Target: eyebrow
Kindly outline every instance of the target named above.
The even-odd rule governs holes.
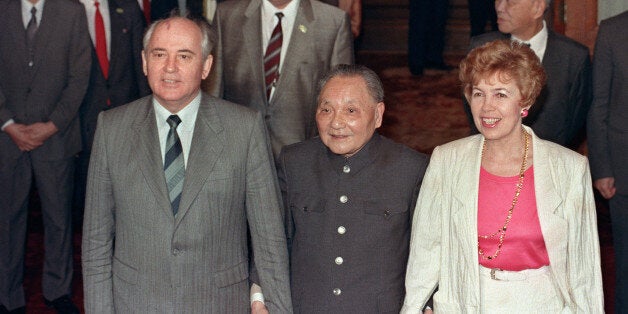
[[[181,49],[176,51],[178,52],[176,53],[188,53],[194,55],[195,55],[195,52],[189,49]],[[168,51],[164,48],[161,48],[157,47],[150,50],[150,52],[154,52],[157,51],[161,52],[165,52]]]

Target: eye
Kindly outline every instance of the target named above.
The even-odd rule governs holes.
[[[507,94],[500,92],[496,94],[496,98],[507,98],[508,96]]]
[[[164,52],[158,51],[156,51],[152,53],[152,56],[155,58],[161,58],[165,57],[166,54]]]
[[[346,110],[350,113],[356,113],[357,111],[357,109],[352,107],[351,107]]]
[[[330,111],[330,109],[328,108],[319,108],[319,112],[322,113],[329,113]]]
[[[179,59],[184,60],[190,60],[192,59],[192,55],[186,54],[182,54],[178,55]]]
[[[481,97],[483,96],[483,93],[479,91],[474,91],[472,94],[473,99],[474,98]]]

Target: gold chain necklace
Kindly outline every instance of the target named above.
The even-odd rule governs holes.
[[[496,251],[493,255],[486,256],[483,250],[480,246],[479,239],[478,240],[478,252],[480,256],[484,259],[490,260],[494,259],[499,255],[501,251],[508,226],[511,220],[514,209],[523,186],[524,176],[525,171],[527,163],[528,152],[529,148],[529,134],[523,129],[523,134],[525,141],[525,147],[524,151],[522,164],[520,169],[518,182],[516,186],[516,190],[509,210],[505,221],[502,227],[495,232],[489,235],[480,235],[477,237],[484,239],[494,238],[495,236],[499,235],[499,240]],[[481,158],[483,159],[486,144],[486,140],[485,140],[482,147]]]

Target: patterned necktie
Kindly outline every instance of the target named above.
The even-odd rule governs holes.
[[[270,100],[271,90],[275,85],[279,77],[279,67],[281,50],[283,38],[281,22],[283,15],[284,14],[280,12],[275,14],[278,18],[278,22],[273,31],[266,50],[264,58],[264,69],[267,99]]]
[[[31,14],[31,18],[28,23],[27,25],[26,32],[27,42],[29,47],[31,47],[36,33],[38,28],[36,15],[37,9],[33,6],[31,10],[30,9]]]
[[[172,115],[167,119],[167,123],[171,126],[167,136],[165,152],[165,159],[164,168],[166,181],[169,193],[169,197],[174,216],[177,214],[182,191],[185,173],[184,157],[182,147],[176,128],[181,122],[180,118],[176,115]]]

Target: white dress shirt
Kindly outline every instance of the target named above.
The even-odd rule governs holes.
[[[108,59],[110,59],[110,48],[111,38],[110,15],[108,3],[108,0],[98,0],[99,4],[99,10],[103,19],[105,31],[107,52]],[[95,26],[95,15],[96,9],[95,4],[96,0],[78,0],[83,4],[85,8],[88,25],[89,32],[94,48],[96,43]]]
[[[187,168],[187,163],[192,141],[194,129],[199,107],[200,107],[201,93],[199,92],[197,96],[186,106],[183,109],[176,113],[181,120],[181,122],[176,129],[182,146],[185,167]],[[167,122],[168,117],[174,114],[163,107],[153,96],[153,104],[159,137],[162,158],[162,162],[165,162],[165,150],[168,133],[170,129],[170,126]]]
[[[286,7],[282,9],[278,9],[271,4],[268,0],[263,0],[262,3],[261,13],[262,27],[262,59],[264,55],[273,31],[278,21],[276,14],[280,12],[284,15],[281,21],[282,25],[282,44],[278,71],[281,73],[282,68],[286,55],[297,14],[300,0],[291,0]],[[275,87],[272,87],[271,92],[271,98],[275,91]]]
[[[522,40],[514,36],[511,36],[512,40],[529,44],[531,49],[532,49],[540,60],[542,63],[544,54],[546,50],[548,35],[548,31],[545,20],[543,23],[543,28],[528,41]]]

